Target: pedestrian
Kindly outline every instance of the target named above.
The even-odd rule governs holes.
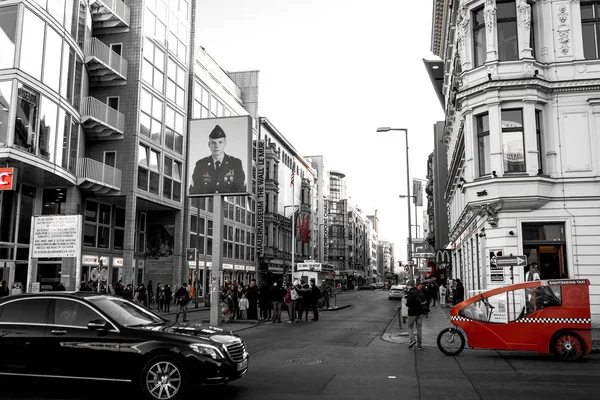
[[[304,313],[304,321],[308,321],[309,310],[311,306],[312,302],[312,295],[310,285],[306,282],[302,281],[301,297],[302,305],[302,311],[300,314],[300,320],[302,320]]]
[[[245,293],[249,303],[247,313],[247,318],[250,320],[258,320],[258,312],[257,308],[258,304],[258,288],[256,285],[256,279],[251,279],[250,284]]]
[[[0,298],[8,296],[10,293],[9,288],[8,290],[7,282],[4,280],[3,279],[0,283]]]
[[[135,290],[136,296],[135,294],[135,299],[138,304],[145,306],[147,306],[147,289],[146,289],[144,284],[143,283],[139,283],[137,289]]]
[[[310,295],[311,301],[311,305],[313,312],[313,317],[312,321],[318,321],[319,319],[318,306],[318,302],[320,298],[321,300],[322,294],[321,289],[317,286],[314,279],[312,279],[311,282]]]
[[[270,321],[272,316],[272,304],[270,296],[270,291],[266,284],[267,283],[262,283],[259,290],[259,296],[258,305],[260,309],[260,319],[263,320]]]
[[[241,297],[240,290],[236,281],[233,281],[226,293],[226,300],[229,307],[230,313],[230,319],[236,319],[240,316],[238,314],[239,310],[238,305],[240,297]]]
[[[148,308],[152,309],[151,308],[151,306],[154,302],[154,292],[153,281],[151,280],[149,280],[147,287],[146,285],[147,290]]]
[[[295,279],[292,293],[292,299],[293,301],[295,296],[296,303],[295,306],[296,312],[294,316],[295,323],[296,322],[301,322],[303,312],[302,289],[302,283],[300,280],[296,280]],[[296,295],[293,294],[294,290],[296,294]]]
[[[169,284],[165,284],[165,286],[163,290],[164,292],[164,311],[166,312],[170,312],[170,306],[172,299],[172,291]]]
[[[287,293],[285,297],[285,302],[287,306],[288,314],[289,318],[288,323],[292,323],[296,322],[296,308],[298,296],[294,286],[288,282]]]
[[[331,309],[330,304],[330,300],[332,293],[332,288],[330,284],[324,279],[323,278],[321,289],[323,301],[323,308],[327,309]]]
[[[183,315],[183,322],[187,322],[187,305],[190,298],[186,282],[183,282],[181,287],[177,290],[175,294],[175,298],[177,303],[177,310],[175,320],[175,322],[178,322],[179,316],[181,312]]]
[[[164,307],[164,289],[162,283],[159,282],[157,285],[156,294],[157,306],[158,311],[162,311]]]
[[[239,300],[238,305],[238,307],[240,311],[242,320],[246,320],[248,317],[247,313],[249,305],[249,300],[247,299],[245,294],[242,294],[242,296]]]
[[[121,279],[119,279],[114,285],[114,293],[117,295],[121,296],[123,291],[125,288],[123,284]]]
[[[421,305],[421,299],[424,295],[420,290],[416,288],[414,280],[409,280],[407,284],[409,288],[407,295],[408,317],[408,322],[407,327],[409,335],[409,348],[413,348],[416,344],[418,349],[422,349],[422,333],[423,311]],[[415,341],[414,326],[416,325],[417,337]]]
[[[439,288],[439,303],[441,307],[446,305],[446,297],[447,291],[446,287],[444,283],[443,282]]]
[[[432,282],[430,287],[431,297],[432,301],[433,299],[433,306],[437,305],[436,304],[436,301],[438,297],[439,291],[438,287],[436,283],[437,282]]]
[[[456,281],[456,287],[454,291],[453,302],[454,300],[454,305],[458,304],[464,300],[464,287],[460,279],[457,278],[455,281]]]
[[[529,270],[526,277],[526,281],[536,281],[540,280],[540,273],[538,269],[538,265],[537,262],[533,262],[530,266]]]
[[[284,288],[280,286],[275,282],[272,287],[269,293],[270,299],[272,303],[273,314],[272,315],[272,323],[281,323],[281,312],[284,300],[286,296],[286,292]]]

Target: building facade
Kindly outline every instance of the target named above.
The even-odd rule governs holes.
[[[453,276],[461,278],[467,292],[522,281],[531,263],[538,263],[542,279],[567,278],[585,278],[591,280],[590,295],[593,325],[600,324],[600,272],[595,249],[600,245],[599,208],[597,202],[600,192],[597,182],[600,171],[599,149],[600,105],[597,94],[600,86],[600,31],[596,28],[600,20],[600,1],[535,1],[465,0],[458,2],[435,0],[434,5],[432,51],[444,61],[444,105],[446,117],[444,137],[448,156],[448,180],[445,191],[448,207],[449,234],[453,249]],[[497,255],[526,255],[528,265],[514,268],[513,273],[495,269],[495,279],[491,279],[491,264]]]

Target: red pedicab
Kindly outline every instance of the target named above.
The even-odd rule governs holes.
[[[438,347],[444,354],[454,356],[459,354],[465,347],[465,333],[470,348],[502,350],[533,351],[542,354],[552,353],[566,361],[575,361],[591,351],[592,344],[591,329],[591,316],[589,298],[589,279],[560,279],[535,281],[516,284],[490,290],[472,297],[454,306],[450,313],[451,323],[456,326],[442,330],[437,339]]]

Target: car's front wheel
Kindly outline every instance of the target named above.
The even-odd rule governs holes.
[[[181,397],[185,391],[186,381],[185,375],[180,363],[172,357],[167,355],[158,355],[147,362],[142,371],[142,389],[145,395],[150,399],[163,400],[173,400]]]

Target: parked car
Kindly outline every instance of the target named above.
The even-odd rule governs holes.
[[[382,282],[377,282],[376,284],[375,282],[375,287],[378,289],[384,289],[384,283]]]
[[[406,293],[407,289],[406,285],[393,285],[390,289],[388,293],[388,298],[389,300],[398,299],[402,299]]]
[[[103,381],[121,381],[138,385],[147,397],[159,400],[170,400],[184,396],[188,390],[201,383],[226,383],[242,377],[248,370],[249,355],[244,342],[239,336],[220,328],[187,323],[170,322],[145,308],[121,297],[89,292],[44,292],[5,297],[0,300],[0,352],[2,359],[0,363],[0,375]]]
[[[371,284],[366,284],[358,286],[357,290],[373,290],[376,288]]]

